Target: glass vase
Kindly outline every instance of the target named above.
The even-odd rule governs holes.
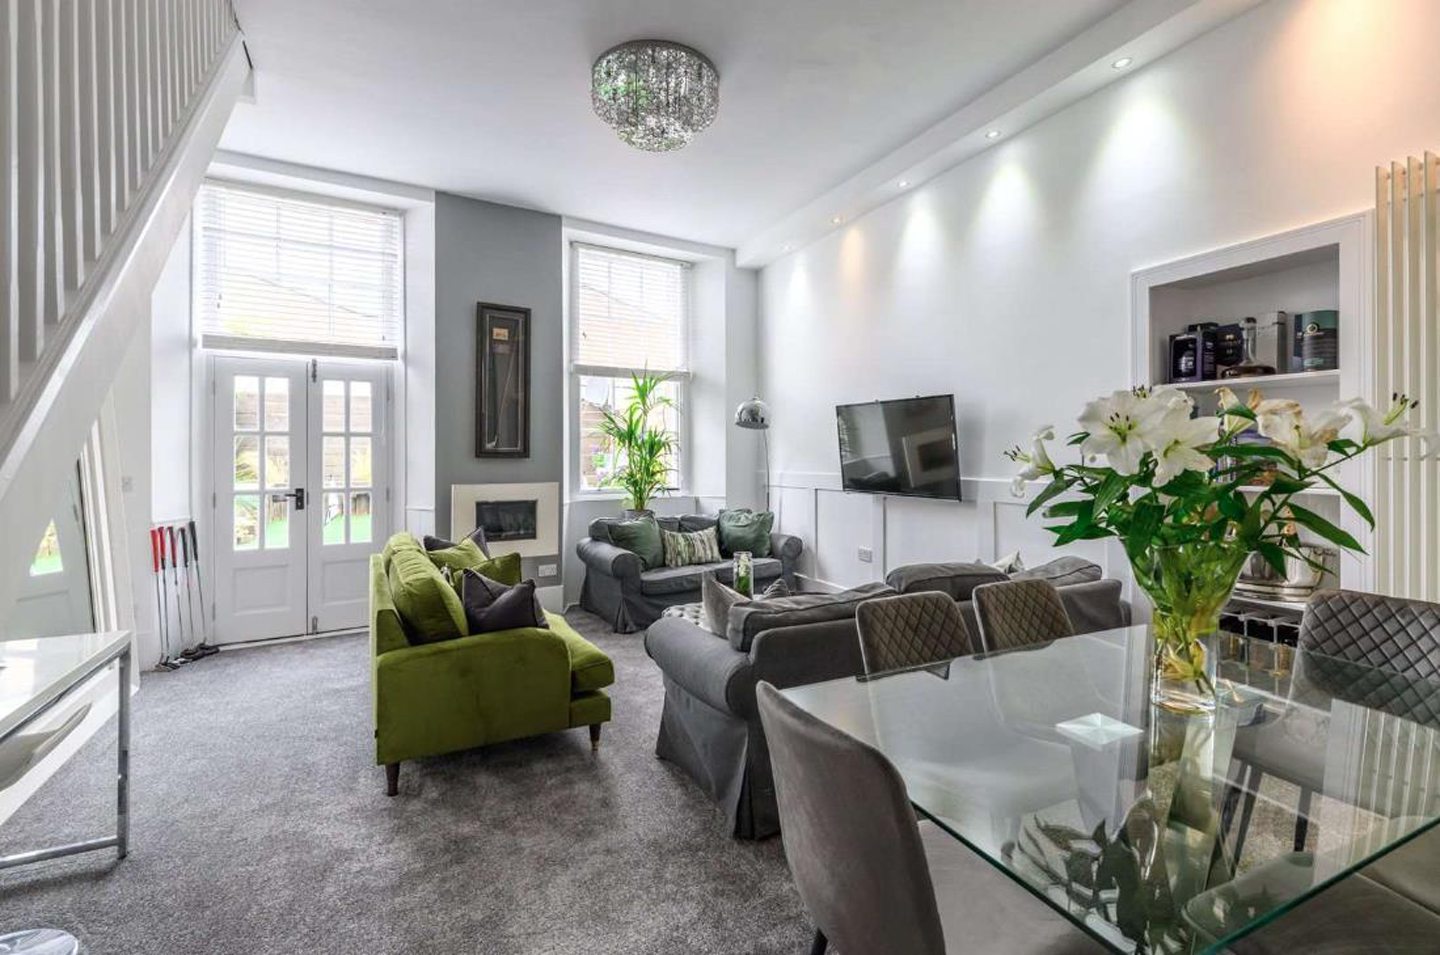
[[[753,598],[753,569],[751,552],[743,551],[738,551],[733,554],[733,586],[736,591],[747,598]]]
[[[1130,557],[1137,584],[1147,593],[1153,605],[1152,632],[1156,643],[1151,702],[1175,713],[1212,713],[1216,705],[1216,659],[1209,646],[1219,629],[1219,619],[1249,554],[1241,545],[1227,542],[1202,542],[1154,548]]]

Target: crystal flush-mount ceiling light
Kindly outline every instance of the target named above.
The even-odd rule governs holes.
[[[635,40],[618,45],[599,56],[592,69],[592,104],[596,114],[616,131],[621,140],[641,150],[656,152],[671,151],[684,147],[700,131],[712,123],[718,110],[719,79],[717,70],[708,58],[690,47],[663,40]]]

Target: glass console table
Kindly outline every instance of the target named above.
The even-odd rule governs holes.
[[[1440,685],[1264,642],[1223,635],[1215,639],[1223,699],[1214,717],[1172,715],[1150,705],[1151,637],[1146,627],[1132,627],[876,677],[842,679],[783,691],[805,710],[880,750],[897,766],[916,809],[1115,952],[1216,952],[1436,824],[1440,816]]]
[[[117,818],[115,835],[0,857],[0,870],[73,854],[113,848],[121,860],[127,855],[129,811],[130,689],[132,668],[130,632],[108,632],[0,641],[0,764],[11,767],[15,776],[0,785],[12,785],[46,750],[49,734],[23,732],[97,674],[118,661],[118,749],[116,789]]]

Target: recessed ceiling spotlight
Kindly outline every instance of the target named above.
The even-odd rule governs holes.
[[[903,189],[909,187],[910,183],[909,179],[902,179],[897,182],[897,187]]]
[[[1114,61],[1111,65],[1114,70],[1123,70],[1129,67],[1133,62],[1133,57],[1125,56]]]
[[[832,225],[837,225],[841,224],[844,220],[843,216],[838,214],[831,217],[830,221]]]
[[[999,138],[1002,132],[997,128],[993,128],[985,132],[985,139],[992,140]]]
[[[781,248],[781,253],[787,253],[793,251],[793,243],[785,243]]]

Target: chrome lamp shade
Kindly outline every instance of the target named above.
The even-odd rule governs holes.
[[[754,430],[767,430],[770,426],[770,410],[767,404],[757,396],[740,404],[736,409],[734,422],[738,427]]]

